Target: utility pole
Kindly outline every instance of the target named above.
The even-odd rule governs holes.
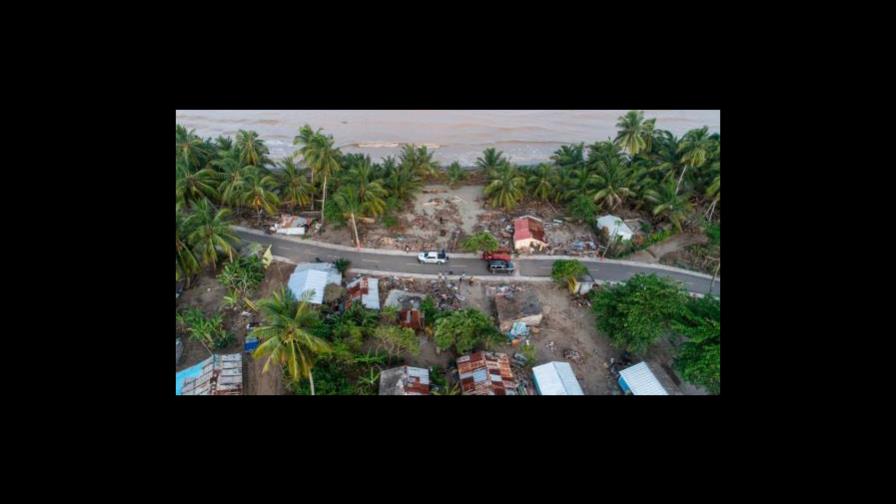
[[[719,257],[717,264],[714,274],[711,281],[708,294],[712,295],[711,294],[713,285],[720,268],[720,259]]]

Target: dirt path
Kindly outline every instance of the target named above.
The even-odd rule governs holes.
[[[704,234],[683,233],[672,237],[659,243],[653,245],[644,250],[639,251],[625,258],[627,260],[648,263],[657,264],[664,255],[684,249],[691,245],[707,243],[709,238]]]

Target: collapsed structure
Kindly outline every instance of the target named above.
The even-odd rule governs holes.
[[[353,303],[359,302],[366,308],[376,310],[380,310],[379,291],[379,280],[374,277],[369,277],[365,276],[357,279],[347,285],[348,297],[346,304],[346,308],[350,307]]]
[[[613,215],[607,214],[596,219],[596,226],[599,230],[606,229],[609,238],[612,242],[618,238],[624,241],[631,240],[634,233],[622,219]]]
[[[504,353],[477,352],[457,359],[457,365],[462,394],[467,395],[518,395],[517,384],[512,373],[509,357]]]
[[[423,294],[413,293],[398,289],[394,289],[389,292],[385,302],[385,306],[390,307],[394,307],[398,309],[398,322],[400,326],[411,328],[417,330],[423,330],[425,322],[422,311],[420,309],[422,301],[425,297]]]
[[[201,362],[176,374],[176,395],[242,395],[242,354],[216,354]]]
[[[529,327],[539,326],[543,316],[542,307],[537,295],[533,290],[521,290],[505,289],[495,294],[495,302],[498,318],[499,330],[506,335],[513,327],[515,323],[522,323]]]
[[[380,376],[379,391],[379,395],[429,395],[430,391],[429,370],[422,368],[407,366],[402,366],[383,371]]]
[[[283,214],[278,222],[273,225],[270,229],[274,233],[286,235],[305,235],[310,224],[311,220],[307,218],[298,216]]]
[[[528,215],[514,219],[514,233],[513,235],[514,247],[517,252],[531,252],[534,250],[544,250],[548,245],[545,239],[545,235],[543,221],[534,217]]]

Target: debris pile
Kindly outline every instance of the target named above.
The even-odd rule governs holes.
[[[582,363],[584,359],[582,355],[577,351],[573,349],[567,349],[562,352],[562,355],[565,360],[572,361],[578,364]]]

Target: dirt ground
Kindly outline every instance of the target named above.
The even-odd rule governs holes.
[[[222,308],[223,297],[227,294],[226,289],[216,280],[215,276],[207,272],[200,277],[196,283],[186,290],[176,304],[178,310],[197,308],[207,315],[211,315]],[[256,360],[249,354],[243,353],[244,395],[279,395],[284,393],[282,374],[276,368],[262,374],[264,359]],[[246,326],[250,319],[241,315],[241,311],[226,310],[224,316],[225,327],[235,335],[235,341],[226,348],[214,352],[223,354],[242,353],[247,331]],[[290,264],[274,261],[267,270],[263,281],[253,299],[258,299],[269,296],[273,291],[286,283],[295,266]],[[201,343],[192,340],[184,334],[179,334],[184,345],[184,351],[175,371],[180,371],[210,357],[208,350]]]
[[[584,303],[580,305],[566,290],[549,283],[522,283],[525,288],[535,291],[542,305],[544,314],[541,325],[531,339],[536,348],[537,365],[553,361],[569,361],[586,395],[617,395],[622,393],[609,371],[610,358],[620,358],[622,352],[613,348],[607,337],[597,332],[594,316],[590,308]],[[671,370],[672,348],[665,342],[646,355],[644,359],[670,394],[675,395],[704,393],[678,379]],[[420,367],[440,366],[444,368],[456,359],[457,355],[450,351],[436,354],[431,338],[420,334],[421,352],[419,356],[402,355],[408,365]],[[494,301],[486,296],[486,284],[478,282],[471,286],[467,283],[460,285],[460,294],[463,308],[476,308],[491,316],[496,317]],[[522,349],[506,344],[493,349],[511,356]],[[579,353],[581,359],[578,363],[564,357],[564,350],[573,350]],[[407,289],[418,292],[425,292],[425,283],[416,280],[417,289]]]
[[[708,242],[708,237],[704,234],[685,233],[675,235],[661,242],[655,244],[644,250],[639,251],[625,258],[626,260],[649,263],[660,263],[664,256],[674,253],[696,244],[704,244]]]

